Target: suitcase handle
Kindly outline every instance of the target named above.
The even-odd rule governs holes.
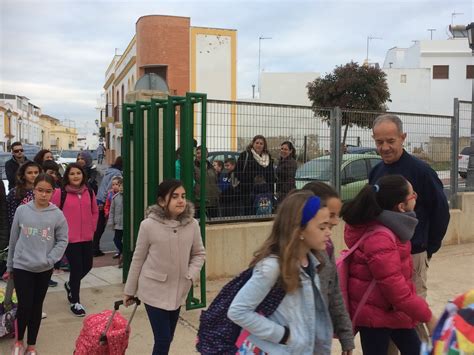
[[[108,321],[105,329],[101,334],[101,335],[99,339],[99,344],[103,346],[107,344],[107,337],[106,333],[107,333],[111,325],[116,312],[117,312],[120,306],[124,304],[122,299],[118,301],[114,302],[114,309]],[[135,304],[134,309],[133,307],[132,313],[127,323],[127,329],[128,329],[133,319],[137,309],[141,302],[138,297],[134,297],[133,300]]]
[[[118,301],[114,302],[114,310],[118,310],[120,306],[124,305],[123,299]],[[132,299],[133,301],[137,306],[141,304],[141,302],[139,298],[137,297],[133,297]]]

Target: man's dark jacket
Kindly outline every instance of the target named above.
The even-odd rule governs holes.
[[[9,184],[8,189],[11,190],[16,185],[15,180],[16,182],[16,175],[20,165],[17,160],[13,157],[5,163],[5,170]],[[24,160],[25,164],[28,160],[25,156]]]
[[[404,150],[402,155],[398,161],[391,164],[387,164],[382,161],[373,168],[369,175],[369,184],[375,184],[379,178],[385,175],[399,174],[405,177],[412,185],[414,190],[418,196],[416,203],[415,211],[419,222],[415,230],[414,236],[411,240],[412,246],[412,255],[426,251],[430,258],[440,247],[448,226],[450,218],[448,202],[443,190],[443,185],[435,171],[427,164],[421,160],[409,154]]]

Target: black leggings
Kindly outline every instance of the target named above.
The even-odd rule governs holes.
[[[70,269],[69,284],[71,291],[72,299],[72,303],[80,303],[80,298],[79,296],[81,281],[89,272],[92,268],[93,262],[93,252],[92,241],[87,242],[69,243],[65,253],[69,263]]]
[[[419,355],[420,351],[421,343],[415,329],[399,329],[377,328],[359,327],[362,348],[364,355],[374,355],[387,354],[388,347],[390,338],[392,340],[400,351],[401,355]]]
[[[44,272],[36,273],[20,269],[13,269],[14,283],[18,300],[18,306],[16,315],[18,324],[18,340],[22,342],[27,327],[28,329],[27,341],[28,345],[35,345],[41,322],[43,304],[48,288],[48,283],[52,274],[52,269]]]
[[[107,222],[103,208],[99,210],[98,220],[97,223],[96,228],[93,239],[93,249],[94,253],[100,251],[100,241],[103,233],[104,233]]]

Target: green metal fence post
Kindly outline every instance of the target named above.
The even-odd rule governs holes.
[[[147,126],[147,143],[148,141],[147,150],[147,155],[148,159],[147,164],[148,187],[147,192],[147,206],[156,203],[156,189],[159,183],[159,121],[158,117],[159,111],[158,106],[162,105],[156,100],[152,99],[148,113]]]
[[[132,116],[135,111],[135,104],[124,104],[122,108],[123,126],[123,137],[121,150],[123,162],[123,173],[124,179],[123,183],[124,187],[124,200],[123,221],[124,225],[123,242],[123,273],[122,277],[124,283],[127,278],[131,260],[133,245],[134,245],[132,235],[132,212],[131,203],[132,187],[131,172],[132,162],[131,149],[133,137],[133,125]]]

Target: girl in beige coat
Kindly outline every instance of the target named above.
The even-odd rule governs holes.
[[[193,283],[198,279],[200,271],[205,261],[205,251],[202,241],[198,223],[194,218],[194,207],[186,198],[184,187],[180,180],[165,180],[158,186],[158,193],[157,204],[152,206],[147,210],[146,217],[141,223],[139,230],[137,242],[124,291],[124,302],[127,306],[132,303],[132,299],[135,295],[143,301],[154,333],[154,342],[153,354],[168,354],[178,319],[181,305],[185,302],[188,293]]]

